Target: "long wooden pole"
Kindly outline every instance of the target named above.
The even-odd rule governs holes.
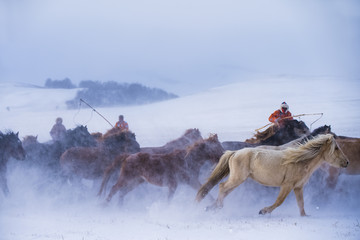
[[[296,115],[283,118],[281,119],[287,119],[292,117],[295,118],[293,117],[298,117],[312,115],[323,115],[323,113],[311,113],[309,114],[300,114]],[[257,131],[258,131],[264,128],[273,124],[275,123],[270,123],[268,124],[267,124],[264,126],[257,129],[254,130]]]
[[[95,112],[100,116],[108,123],[110,123],[108,124],[112,127],[114,127],[107,119],[94,108],[92,106],[82,99],[79,100],[84,103],[92,109],[93,109],[94,113]]]

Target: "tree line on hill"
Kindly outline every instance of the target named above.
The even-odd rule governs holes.
[[[79,105],[79,100],[83,99],[89,104],[95,107],[103,107],[123,105],[137,105],[166,100],[179,97],[177,95],[170,93],[158,88],[153,88],[147,87],[138,83],[119,83],[114,81],[102,82],[89,80],[81,81],[77,87],[68,77],[62,80],[57,80],[47,79],[45,83],[45,88],[56,88],[69,89],[80,88],[77,92],[75,98],[66,102],[68,109],[77,108]]]

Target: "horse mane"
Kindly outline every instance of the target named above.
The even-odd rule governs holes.
[[[327,132],[325,133],[331,133],[331,126],[329,125],[325,125],[320,127],[319,127],[313,130],[311,134],[313,136],[315,136],[321,133]]]
[[[329,149],[329,154],[333,154],[335,150],[336,142],[335,144],[334,136],[331,134],[321,134],[323,135],[319,135],[312,139],[307,141],[303,144],[300,144],[298,148],[288,148],[285,152],[285,157],[284,155],[285,160],[282,165],[293,163],[303,162],[314,158],[323,152],[327,149]]]
[[[255,133],[253,138],[245,140],[246,143],[250,143],[255,144],[260,143],[260,142],[265,140],[274,135],[279,129],[276,125],[272,125],[265,130],[264,131]]]
[[[204,145],[207,142],[214,143],[219,142],[217,134],[210,134],[208,138],[206,139],[200,139],[196,141],[196,142],[191,145],[187,147],[188,150],[192,148],[196,147],[200,145]]]
[[[2,133],[0,130],[0,143],[4,142],[2,141],[7,141],[9,139],[13,139],[11,138],[18,139],[18,132],[16,133],[12,132],[14,131],[8,130],[7,129],[6,133]]]

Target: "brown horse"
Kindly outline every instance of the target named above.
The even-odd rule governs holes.
[[[180,137],[176,139],[171,141],[160,147],[149,147],[141,148],[140,151],[144,153],[155,154],[163,154],[170,153],[177,150],[185,149],[195,143],[195,142],[203,139],[199,130],[200,129],[193,128],[185,131],[185,133]],[[100,197],[102,193],[106,191],[106,187],[108,182],[113,174],[118,170],[119,170],[123,161],[128,155],[126,154],[122,154],[117,156],[114,160],[105,170],[101,186],[98,195]]]
[[[147,147],[141,148],[141,152],[153,154],[159,154],[170,153],[175,150],[180,149],[184,149],[189,146],[190,146],[197,141],[203,139],[199,130],[200,129],[193,128],[185,131],[185,133],[180,137],[176,139],[171,141],[160,147]]]
[[[100,178],[103,174],[107,166],[111,164],[115,156],[124,153],[132,153],[139,152],[140,147],[135,138],[135,134],[129,131],[123,131],[121,132],[113,132],[109,134],[105,134],[102,138],[98,147],[80,147],[70,148],[61,155],[60,162],[62,169],[64,175],[74,180],[78,181],[82,178],[91,179],[91,180]]]
[[[18,160],[24,160],[25,158],[25,152],[22,146],[22,144],[18,137],[18,133],[9,132],[6,134],[4,134],[0,132],[0,185],[2,190],[5,195],[8,195],[9,193],[6,176],[7,168],[7,164],[8,160],[12,157]]]
[[[343,169],[334,168],[334,167],[326,165],[322,165],[322,169],[326,171],[328,173],[328,177],[326,178],[327,186],[333,189],[336,187],[337,181],[339,177],[341,174],[352,175],[359,175],[360,173],[360,138],[353,138],[340,136],[335,138],[338,144],[342,150],[349,160],[349,164],[347,168]]]
[[[200,202],[218,182],[229,175],[229,178],[219,186],[219,194],[217,200],[210,208],[221,208],[225,197],[233,190],[248,178],[250,178],[264,185],[271,186],[280,186],[280,192],[276,201],[273,205],[264,208],[260,210],[260,214],[271,213],[276,207],[280,206],[290,192],[294,190],[301,216],[305,216],[303,193],[303,188],[312,174],[324,161],[336,167],[346,167],[348,164],[348,160],[337,144],[332,134],[325,134],[317,137],[296,148],[288,148],[284,150],[278,150],[255,148],[246,148],[236,151],[227,151],[222,156],[207,182],[198,191],[196,199]]]
[[[198,141],[186,150],[176,150],[171,153],[165,154],[136,153],[129,156],[125,159],[122,165],[119,178],[117,182],[112,188],[107,198],[107,202],[109,202],[115,193],[120,191],[120,202],[122,202],[126,194],[140,184],[146,181],[157,186],[166,186],[169,190],[168,197],[169,201],[173,196],[179,183],[185,183],[197,190],[201,185],[199,181],[200,168],[207,160],[215,164],[224,151],[218,139],[217,135],[212,135],[207,139]]]

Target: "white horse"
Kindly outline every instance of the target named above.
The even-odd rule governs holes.
[[[262,214],[271,213],[276,207],[280,206],[290,192],[294,191],[301,216],[305,216],[303,193],[303,188],[314,171],[325,161],[335,167],[347,167],[349,162],[336,142],[333,135],[327,134],[325,135],[320,135],[296,148],[288,148],[283,150],[279,150],[255,148],[246,148],[236,151],[226,151],[221,157],[218,163],[207,182],[201,187],[197,194],[196,200],[200,202],[218,182],[229,175],[229,178],[219,186],[219,194],[217,199],[213,205],[208,208],[222,208],[224,198],[234,189],[242,183],[249,177],[258,182],[267,186],[280,187],[280,192],[274,204],[268,207],[261,209],[259,213]]]

